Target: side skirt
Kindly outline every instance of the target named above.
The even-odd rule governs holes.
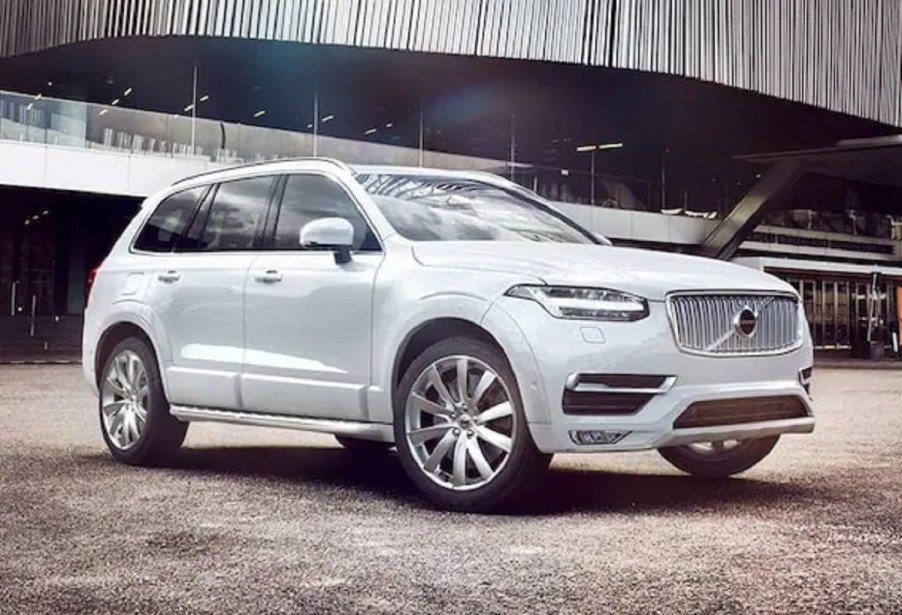
[[[377,423],[371,423],[269,414],[245,412],[196,407],[172,405],[169,412],[180,421],[204,421],[275,428],[280,428],[333,434],[386,442],[394,442],[392,425]]]

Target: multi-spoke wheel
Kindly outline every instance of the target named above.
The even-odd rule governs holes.
[[[537,452],[526,426],[516,381],[506,360],[498,349],[484,342],[467,338],[450,338],[429,348],[410,365],[402,381],[396,400],[395,436],[402,462],[413,479],[432,501],[449,509],[486,510],[508,503],[522,495],[548,463],[550,457]]]
[[[744,440],[729,440],[694,443],[686,445],[659,449],[659,453],[669,462],[679,469],[694,476],[713,478],[730,476],[747,470],[758,463],[771,452],[780,437],[772,437]]]
[[[145,367],[139,356],[133,350],[124,350],[114,356],[101,387],[101,414],[104,431],[114,446],[122,450],[127,450],[137,443],[147,423],[147,404],[149,393],[149,384]]]
[[[152,351],[143,341],[133,338],[127,338],[118,344],[108,356],[98,380],[100,395],[100,420],[103,437],[116,460],[131,464],[152,464],[161,462],[179,448],[184,438],[188,423],[180,422],[169,414],[169,408],[161,386],[157,365]]]

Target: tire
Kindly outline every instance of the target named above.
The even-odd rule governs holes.
[[[169,413],[169,405],[163,390],[157,362],[153,350],[142,340],[133,337],[124,339],[115,346],[106,359],[98,383],[99,391],[99,413],[101,432],[111,454],[118,461],[129,465],[150,466],[163,464],[176,453],[185,439],[188,423],[178,420]]]
[[[719,447],[712,443],[710,451],[702,453],[702,447],[691,445],[662,448],[657,451],[673,466],[692,476],[708,478],[723,478],[743,472],[754,466],[767,456],[779,440],[779,436],[736,441],[733,447]]]
[[[341,446],[351,453],[369,457],[370,456],[384,454],[394,446],[393,443],[357,438],[348,436],[334,435],[335,438]]]
[[[552,456],[539,452],[529,432],[516,379],[503,353],[493,345],[468,337],[454,337],[436,343],[425,350],[411,363],[403,376],[394,398],[394,424],[395,440],[402,466],[412,481],[433,505],[442,509],[471,512],[489,512],[501,510],[520,501],[538,481],[550,462]],[[457,384],[462,359],[464,363],[466,394],[462,402]],[[444,387],[443,392],[434,383],[436,374]]]

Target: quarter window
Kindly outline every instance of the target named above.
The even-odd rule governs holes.
[[[355,241],[352,249],[362,251],[378,251],[380,247],[376,237],[350,197],[340,184],[323,175],[288,175],[275,230],[274,248],[278,250],[301,250],[300,239],[300,231],[308,222],[327,217],[337,217],[349,220],[355,231]]]
[[[194,213],[197,202],[204,191],[205,187],[199,187],[171,195],[158,204],[156,209],[144,226],[134,245],[136,249],[151,252],[170,252],[184,233],[187,225]]]
[[[271,191],[276,177],[266,176],[227,182],[220,184],[213,198],[203,229],[196,241],[192,236],[188,249],[204,251],[230,251],[254,249],[256,239],[264,224]]]

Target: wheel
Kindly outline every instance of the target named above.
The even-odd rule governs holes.
[[[778,442],[779,436],[742,440],[729,440],[717,442],[697,443],[682,446],[662,448],[658,451],[666,460],[679,469],[693,476],[712,478],[725,477],[740,473],[751,468],[767,456]]]
[[[184,440],[188,424],[178,420],[169,413],[169,405],[164,394],[155,355],[145,342],[136,338],[127,338],[116,345],[106,360],[99,385],[100,390],[99,409],[101,429],[105,441],[113,457],[120,462],[132,465],[156,465],[166,461],[178,450]]]
[[[393,445],[392,443],[358,438],[348,436],[334,435],[335,438],[343,448],[347,449],[349,452],[363,456],[369,456],[382,454],[388,451]]]
[[[395,396],[395,440],[402,465],[411,479],[434,505],[446,509],[475,512],[488,512],[515,503],[537,482],[552,457],[538,451],[528,430],[516,379],[503,353],[493,345],[466,337],[453,337],[432,345],[413,361],[404,374]]]

